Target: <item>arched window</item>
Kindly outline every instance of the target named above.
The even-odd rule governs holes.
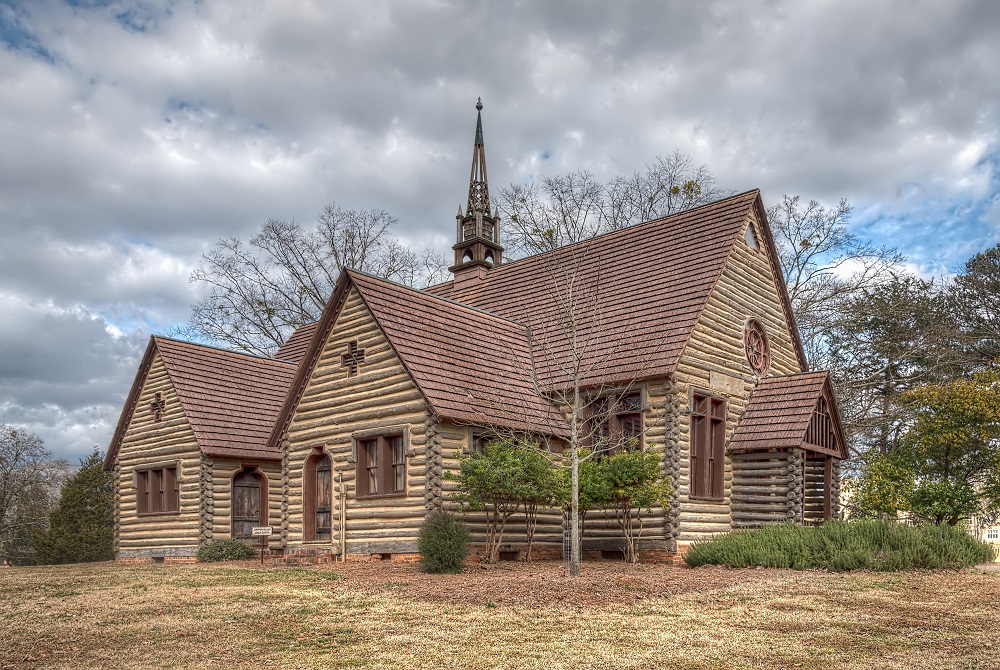
[[[232,507],[231,530],[232,538],[252,538],[252,527],[265,525],[266,519],[262,514],[264,508],[262,491],[263,477],[252,467],[246,467],[233,477],[232,484]]]
[[[309,541],[324,541],[329,542],[332,538],[332,462],[329,454],[324,453],[321,448],[316,448],[306,461],[304,475],[304,540]]]

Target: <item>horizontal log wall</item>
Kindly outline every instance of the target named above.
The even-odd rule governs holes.
[[[472,427],[446,422],[439,425],[438,437],[441,447],[441,470],[446,475],[442,477],[441,488],[443,495],[443,509],[459,516],[469,529],[472,543],[484,543],[487,539],[488,528],[487,513],[483,511],[462,510],[453,498],[460,489],[458,482],[447,478],[448,475],[457,476],[460,468],[459,454],[468,454],[470,436]],[[561,546],[562,538],[562,511],[558,508],[538,508],[536,516],[536,527],[533,541],[537,544],[556,544]],[[504,544],[526,542],[525,517],[522,508],[508,519],[503,538]]]
[[[801,506],[801,497],[797,485],[801,461],[793,452],[785,451],[731,453],[733,480],[731,499],[733,529],[755,528],[767,523],[792,521],[797,520]]]
[[[743,336],[746,321],[754,316],[764,324],[770,344],[772,360],[770,374],[786,374],[800,371],[787,321],[782,308],[776,282],[763,246],[758,252],[747,246],[741,235],[692,335],[677,367],[674,379],[674,405],[681,410],[675,415],[679,436],[677,443],[680,451],[671,467],[676,469],[678,492],[678,518],[677,537],[684,541],[692,541],[730,530],[734,526],[730,504],[733,488],[732,459],[726,458],[723,501],[690,500],[690,393],[693,388],[727,399],[727,444],[742,414],[757,379],[746,359]],[[764,239],[755,217],[752,213],[747,223],[754,226],[759,241]]]
[[[268,510],[267,514],[268,524],[276,530],[269,540],[269,545],[276,549],[280,546],[280,531],[282,504],[282,480],[280,463],[216,458],[218,459],[205,459],[206,464],[211,470],[210,491],[202,510],[204,521],[209,530],[207,540],[230,538],[232,525],[231,509],[232,493],[232,478],[246,466],[254,466],[265,478],[267,482],[266,502]]]
[[[120,558],[190,555],[195,554],[199,545],[201,488],[201,457],[195,436],[185,416],[161,359],[157,353],[153,359],[134,411],[126,430],[115,464],[116,492],[116,555]],[[179,512],[138,516],[136,509],[135,469],[155,464],[160,465],[178,464]],[[158,391],[165,402],[160,421],[156,421],[150,407]]]
[[[824,498],[826,485],[825,478],[825,456],[814,456],[810,455],[805,458],[803,477],[803,523],[820,524],[824,519]]]
[[[835,458],[833,462],[833,478],[831,482],[832,496],[832,517],[838,519],[842,519],[841,494],[841,459]]]
[[[394,553],[415,551],[419,525],[425,517],[428,505],[426,435],[429,424],[427,405],[356,290],[351,289],[297,407],[283,441],[286,458],[282,465],[282,481],[286,484],[281,504],[283,543],[293,549],[303,545],[303,468],[315,445],[322,444],[332,459],[334,484],[333,535],[331,546],[338,551],[340,539],[338,481],[337,469],[342,469],[348,492],[346,510],[347,553]],[[356,464],[352,450],[352,436],[371,431],[383,431],[387,434],[403,433],[408,446],[407,465],[407,494],[399,497],[359,498],[355,495]],[[364,360],[355,377],[349,377],[341,358],[353,339],[364,352]]]
[[[668,459],[666,447],[672,428],[668,429],[665,418],[667,404],[673,396],[666,391],[661,381],[639,387],[643,400],[643,445],[645,450],[657,453],[665,463]],[[616,520],[614,510],[595,509],[587,513],[583,528],[583,541],[586,548],[613,548],[622,545],[622,531]],[[435,439],[440,442],[443,471],[454,476],[459,473],[459,454],[468,452],[471,430],[469,426],[447,423],[440,425]],[[441,487],[445,495],[444,508],[461,516],[470,529],[473,542],[485,542],[488,530],[487,513],[483,512],[461,511],[453,496],[460,490],[457,481],[444,478]],[[666,547],[665,542],[672,538],[672,523],[662,509],[658,507],[641,515],[644,526],[642,538],[644,546]],[[563,543],[563,511],[557,507],[537,510],[534,543]],[[508,519],[504,535],[504,543],[522,543],[526,541],[525,513],[520,509]],[[560,467],[568,467],[564,460]]]

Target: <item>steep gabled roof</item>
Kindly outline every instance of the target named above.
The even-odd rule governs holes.
[[[151,364],[158,352],[202,452],[207,456],[273,460],[281,459],[281,451],[267,441],[295,373],[296,364],[263,358],[157,336],[152,336],[149,343],[105,459],[105,467],[110,467],[122,443]]]
[[[572,357],[571,334],[592,345],[584,356],[585,386],[671,375],[751,213],[755,211],[766,236],[764,240],[801,366],[807,368],[758,190],[754,190],[690,210],[634,226],[491,269],[477,285],[457,291],[452,281],[432,287],[428,291],[528,325],[532,332],[536,364],[540,378],[547,384],[565,385],[569,380],[561,364]],[[569,295],[575,295],[575,328],[567,328]]]
[[[312,338],[269,441],[276,444],[287,427],[351,288],[356,289],[397,356],[435,415],[469,424],[498,426],[520,431],[542,432],[563,437],[568,431],[564,417],[536,391],[533,385],[527,329],[523,325],[450,300],[352,270],[346,270],[341,275],[331,299],[314,329]]]
[[[463,422],[494,425],[555,435],[568,435],[565,417],[539,393],[531,373],[532,363],[528,329],[524,325],[439,297],[354,271],[347,271],[364,301],[436,415]]]
[[[847,447],[829,373],[825,371],[817,371],[763,378],[754,390],[740,421],[730,440],[729,449],[742,451],[776,448],[780,449],[797,447],[842,458],[848,458]],[[807,443],[807,433],[816,410],[822,399],[830,415],[836,446],[832,449],[826,449],[821,446]]]
[[[277,351],[274,357],[276,359],[296,363],[300,362],[307,352],[313,336],[315,332],[318,322],[312,322],[299,327],[294,332]]]

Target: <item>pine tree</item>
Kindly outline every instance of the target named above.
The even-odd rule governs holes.
[[[36,532],[34,536],[34,545],[38,562],[45,564],[60,564],[109,560],[113,558],[113,503],[114,487],[111,473],[103,470],[101,455],[96,449],[90,456],[82,460],[79,471],[68,480],[62,488],[58,506],[49,516],[49,530]]]

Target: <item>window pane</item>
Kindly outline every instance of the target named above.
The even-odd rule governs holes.
[[[405,477],[405,450],[402,436],[390,438],[390,445],[393,455],[393,468],[394,492],[400,492],[404,491],[406,486]]]
[[[378,467],[379,463],[378,452],[378,442],[374,440],[366,442],[365,451],[367,460],[368,480],[368,494],[373,495],[379,493],[378,478]]]
[[[164,507],[163,511],[179,511],[179,491],[177,479],[177,467],[164,468]]]
[[[149,511],[149,475],[148,471],[142,471],[137,473],[137,493],[136,491],[137,500],[136,504],[138,513],[145,513]]]

